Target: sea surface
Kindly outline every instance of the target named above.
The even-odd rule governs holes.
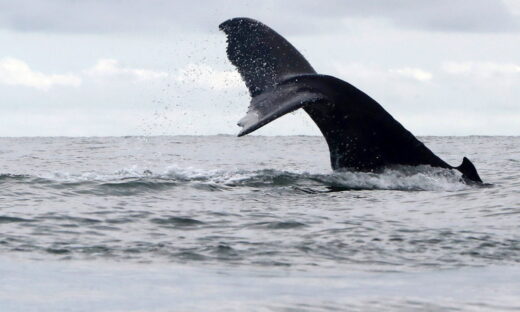
[[[450,164],[458,165],[466,155],[476,166],[486,186],[466,185],[455,171],[427,167],[395,167],[380,173],[331,172],[326,142],[318,136],[244,137],[215,136],[0,138],[0,311],[520,311],[520,137],[471,136],[467,137],[421,137],[422,141]]]

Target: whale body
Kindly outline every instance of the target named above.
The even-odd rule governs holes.
[[[397,165],[417,166],[422,165],[460,170],[465,181],[483,183],[475,167],[468,158],[464,157],[461,165],[457,167],[451,166],[436,155],[396,120],[378,103],[362,91],[342,80],[332,76],[318,74],[296,48],[275,31],[258,21],[248,18],[233,18],[222,23],[219,27],[227,36],[227,55],[232,64],[237,68],[248,89],[252,99],[247,114],[237,123],[242,129],[237,136],[243,136],[290,112],[302,108],[316,124],[324,136],[329,148],[332,170],[347,169],[361,171],[374,171]]]

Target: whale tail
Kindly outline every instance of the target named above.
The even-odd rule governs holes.
[[[302,108],[316,124],[325,138],[330,151],[331,165],[334,170],[344,168],[366,171],[371,171],[392,165],[428,165],[445,168],[454,168],[438,157],[397,121],[377,102],[360,90],[346,82],[331,76],[319,75],[299,52],[283,37],[267,26],[255,20],[247,18],[234,18],[221,23],[219,28],[227,34],[227,55],[232,64],[237,68],[251,95],[251,101],[246,116],[237,123],[243,128],[238,135],[243,136],[292,111]],[[466,179],[481,182],[474,166],[465,158],[461,166],[457,167],[463,174]]]
[[[463,174],[463,178],[469,180],[476,182],[482,183],[482,181],[477,171],[475,166],[473,164],[468,158],[464,157],[461,165],[457,167],[454,168],[458,170]]]

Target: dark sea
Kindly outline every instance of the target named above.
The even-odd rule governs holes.
[[[216,136],[0,138],[0,311],[520,311],[520,137],[471,136],[467,137],[421,137],[428,147],[452,165],[459,165],[464,155],[470,158],[487,184],[483,186],[466,185],[455,171],[426,167],[395,167],[380,173],[332,172],[325,140],[318,136],[248,137]]]

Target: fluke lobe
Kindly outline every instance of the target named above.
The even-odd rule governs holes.
[[[373,171],[396,165],[425,165],[459,170],[466,182],[482,182],[473,164],[464,156],[461,166],[455,167],[451,166],[437,156],[389,114],[383,107],[370,97],[352,85],[335,77],[317,74],[304,57],[286,40],[273,30],[258,21],[247,18],[234,18],[221,23],[219,28],[227,34],[227,55],[232,64],[236,66],[250,92],[252,99],[246,116],[237,123],[243,128],[237,136],[243,136],[292,111],[302,108],[318,126],[325,138],[329,148],[332,168],[336,170],[346,168],[361,171]]]

